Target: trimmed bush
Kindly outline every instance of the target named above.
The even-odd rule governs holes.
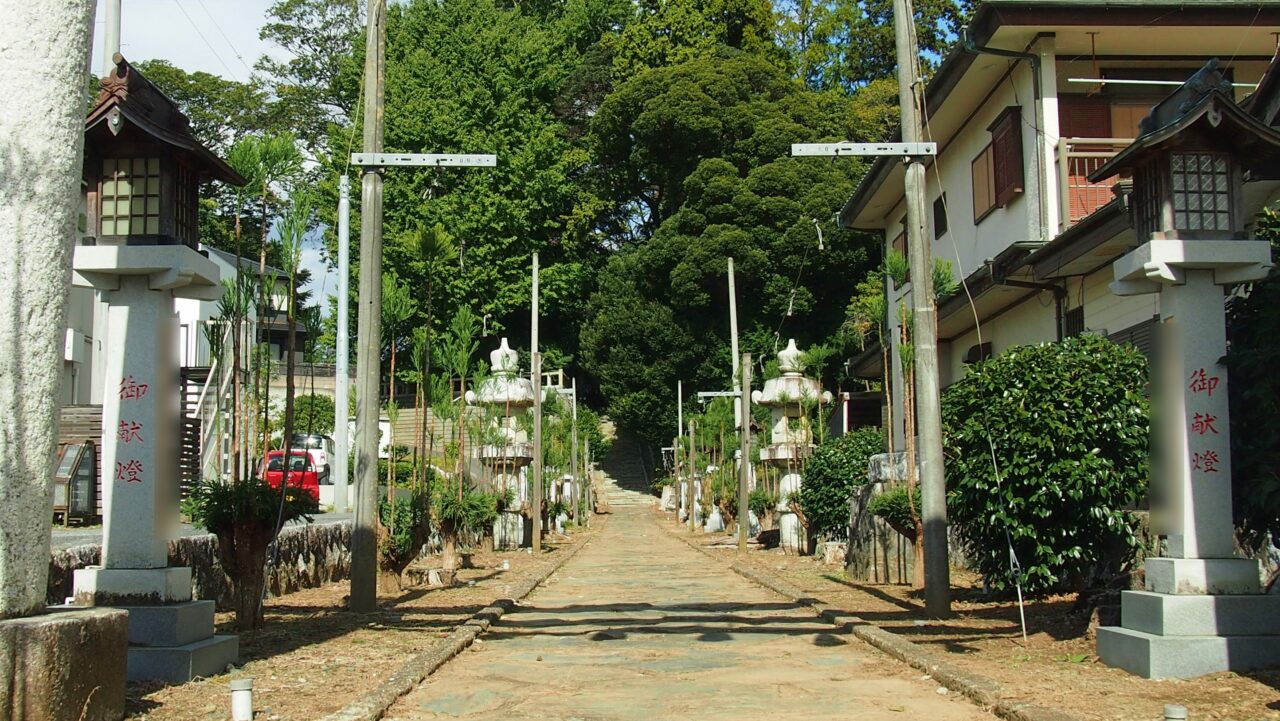
[[[870,456],[885,452],[884,436],[879,428],[863,427],[839,437],[829,439],[817,448],[805,467],[799,502],[805,516],[809,520],[809,532],[816,537],[832,540],[847,540],[850,508],[849,504],[854,488],[867,482],[868,463]]]
[[[1085,572],[1103,558],[1105,548],[1119,540],[1137,546],[1132,516],[1125,509],[1143,496],[1148,476],[1148,401],[1145,395],[1146,359],[1131,346],[1119,346],[1095,334],[1086,334],[1057,343],[1019,347],[971,368],[969,375],[944,391],[942,408],[950,517],[972,560],[996,590],[1013,586],[1008,547],[1011,543],[1021,565],[1024,590],[1041,591],[1059,587],[1068,579],[1079,585]]]

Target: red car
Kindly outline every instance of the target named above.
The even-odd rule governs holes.
[[[314,499],[319,500],[319,475],[308,451],[296,449],[290,453],[291,467],[289,471],[289,484],[297,488],[301,488]],[[276,450],[268,453],[262,477],[274,488],[279,488],[284,476],[283,467],[284,451]]]

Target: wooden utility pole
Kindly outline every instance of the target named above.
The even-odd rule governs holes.
[[[749,489],[751,465],[750,393],[751,395],[752,358],[751,354],[743,354],[741,365],[741,382],[738,400],[741,419],[739,485],[738,522],[739,526],[738,541],[738,551],[746,552],[749,533],[750,512],[749,507]]]
[[[538,254],[534,252],[532,259],[531,326],[531,373],[534,392],[533,419],[533,457],[532,466],[533,476],[530,503],[532,527],[532,549],[535,554],[540,553],[542,545],[543,458],[542,443],[542,398],[543,394],[541,368],[541,355],[538,349],[539,303],[539,263]]]
[[[947,529],[938,371],[936,309],[932,279],[932,254],[930,238],[926,231],[926,187],[924,158],[918,155],[907,158],[905,175],[906,231],[909,254],[915,359],[916,410],[919,438],[920,512],[924,527],[924,545],[925,611],[937,619],[951,615],[950,601]],[[902,142],[919,143],[923,141],[921,122],[922,92],[917,70],[918,49],[914,33],[914,15],[911,0],[894,0],[895,27],[900,99]]]
[[[365,167],[362,178],[361,235],[358,319],[356,495],[352,537],[349,609],[356,612],[373,612],[376,607],[378,468],[381,312],[382,218],[382,177],[378,167]],[[381,153],[383,149],[386,0],[369,0],[364,78],[365,91],[363,148],[366,153]]]

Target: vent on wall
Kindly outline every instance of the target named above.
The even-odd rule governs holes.
[[[1084,308],[1082,306],[1066,311],[1063,320],[1063,331],[1064,337],[1073,337],[1082,334],[1085,330]]]
[[[964,364],[970,364],[986,360],[992,357],[992,342],[986,342],[979,345],[975,345],[969,348],[964,357]]]

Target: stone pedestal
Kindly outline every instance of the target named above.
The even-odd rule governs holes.
[[[707,533],[716,533],[723,532],[726,527],[721,513],[719,507],[713,507],[709,515],[703,530]]]
[[[238,643],[234,636],[213,635],[213,603],[192,601],[191,569],[168,567],[168,542],[175,534],[178,512],[178,424],[175,296],[212,300],[221,296],[216,265],[188,246],[87,246],[74,249],[75,284],[96,288],[108,306],[108,334],[104,347],[105,360],[102,455],[104,518],[102,565],[74,572],[75,602],[82,606],[114,606],[129,611],[128,678],[132,680],[158,679],[178,683],[219,672],[237,659]]]
[[[780,546],[788,553],[803,553],[807,551],[807,536],[798,516],[792,509],[789,499],[792,495],[799,493],[802,483],[802,475],[797,472],[790,472],[781,476],[779,487],[779,501],[775,510],[778,519],[779,537]]]
[[[1280,664],[1280,596],[1261,595],[1259,562],[1234,556],[1227,373],[1219,361],[1226,349],[1222,285],[1264,277],[1270,264],[1269,244],[1257,241],[1152,240],[1115,263],[1116,294],[1160,293],[1160,359],[1154,374],[1158,458],[1153,460],[1155,532],[1167,536],[1166,555],[1145,560],[1145,590],[1121,594],[1121,626],[1099,628],[1096,647],[1102,661],[1148,678],[1185,678],[1223,671],[1242,671]]]
[[[0,718],[16,721],[117,721],[124,716],[128,614],[116,609],[75,609],[63,607],[39,615],[0,621],[0,697]]]

